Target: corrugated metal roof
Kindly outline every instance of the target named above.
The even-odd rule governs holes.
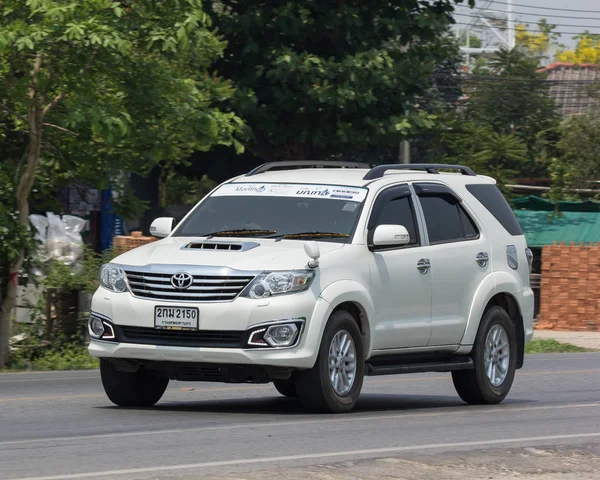
[[[563,242],[567,245],[574,241],[577,245],[582,242],[588,244],[592,242],[600,242],[600,212],[578,212],[568,211],[556,214],[546,211],[539,211],[517,210],[515,213],[524,232],[529,246],[534,247],[541,247],[547,245],[551,245],[555,242]]]
[[[542,70],[547,72],[547,79],[550,83],[549,94],[555,101],[559,108],[559,112],[564,116],[583,113],[594,108],[598,108],[598,102],[590,94],[589,87],[600,80],[600,72],[598,65],[586,64],[579,65],[564,63],[556,63]]]

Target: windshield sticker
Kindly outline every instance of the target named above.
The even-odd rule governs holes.
[[[247,183],[231,183],[224,185],[214,192],[212,196],[280,196],[302,198],[322,198],[338,200],[345,200],[351,202],[362,202],[366,197],[367,193],[367,189],[359,187],[305,184],[269,184]]]

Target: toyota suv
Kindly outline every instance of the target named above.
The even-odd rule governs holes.
[[[511,388],[516,370],[523,366],[525,344],[532,338],[533,294],[529,284],[531,253],[514,214],[493,180],[462,166],[423,164],[368,166],[352,162],[271,162],[218,186],[192,209],[177,226],[172,218],[158,218],[149,229],[152,235],[162,239],[123,254],[101,268],[101,285],[93,297],[89,326],[91,355],[100,358],[101,380],[109,400],[120,406],[151,406],[160,400],[170,380],[251,383],[272,383],[283,396],[296,397],[307,408],[329,412],[346,412],[356,404],[365,376],[426,372],[450,372],[458,395],[470,404],[496,404],[503,400]]]

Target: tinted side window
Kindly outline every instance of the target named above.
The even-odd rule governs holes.
[[[473,239],[478,237],[478,232],[476,226],[455,198],[449,195],[432,195],[430,196],[420,196],[420,201],[425,217],[430,243],[433,244],[450,242]]]
[[[419,242],[416,221],[410,197],[406,196],[401,198],[397,198],[387,202],[382,208],[379,213],[374,227],[385,224],[390,225],[403,225],[407,229],[410,236],[410,241],[408,245],[417,245]]]
[[[513,212],[508,203],[498,188],[492,184],[473,184],[466,186],[467,190],[476,197],[479,202],[491,213],[506,230],[510,235],[523,235],[522,230]]]

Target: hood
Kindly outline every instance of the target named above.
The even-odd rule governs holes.
[[[280,240],[260,238],[215,238],[208,240],[203,237],[170,237],[137,248],[121,255],[114,259],[114,263],[130,266],[144,266],[152,264],[208,266],[227,267],[238,270],[274,270],[306,268],[306,264],[310,259],[304,251],[305,241],[297,240]],[[328,253],[342,248],[345,244],[329,242],[318,242],[321,258]],[[221,249],[185,248],[190,244],[219,244]],[[242,249],[234,250],[224,250],[229,245],[234,245],[234,249],[243,244]]]

